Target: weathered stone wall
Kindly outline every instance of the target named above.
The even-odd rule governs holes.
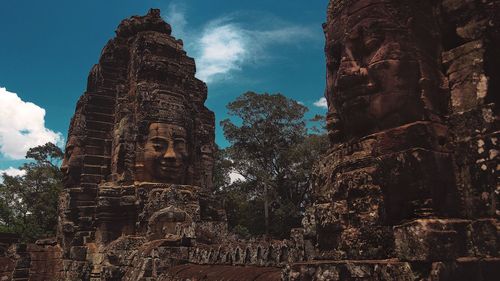
[[[7,233],[0,233],[0,280],[12,280],[12,276],[15,268],[15,258],[11,254],[9,250],[13,244],[19,242],[19,238],[15,234]]]
[[[314,261],[295,264],[285,275],[290,280],[357,280],[364,277],[373,280],[493,280],[500,278],[500,259],[498,167],[498,97],[496,84],[499,77],[498,53],[494,51],[500,49],[499,1],[446,0],[442,1],[331,0],[328,10],[328,19],[325,25],[327,65],[327,83],[326,96],[329,106],[327,121],[332,147],[329,154],[320,162],[313,192],[314,204],[310,207],[304,220],[304,240]]]
[[[451,114],[449,118],[449,124],[453,142],[449,145],[455,150],[454,158],[456,181],[463,195],[462,215],[468,218],[477,218],[496,217],[500,216],[498,182],[499,172],[497,164],[498,160],[498,78],[500,74],[500,58],[497,50],[500,46],[500,32],[499,28],[500,20],[500,1],[490,1],[477,2],[470,1],[443,1],[441,7],[442,15],[446,20],[443,33],[444,39],[448,40],[442,55],[443,64],[448,78],[451,95]]]
[[[19,244],[17,237],[10,235],[0,234],[0,244],[8,246],[3,251],[0,256],[0,280],[35,281],[61,280],[63,274],[62,269],[62,251],[55,241],[51,239],[37,241],[35,244]]]
[[[62,251],[61,247],[53,241],[39,241],[35,244],[29,244],[27,247],[27,251],[29,254],[30,258],[29,277],[28,281],[40,281],[57,280],[61,280],[63,273],[63,266]]]
[[[271,241],[256,239],[248,241],[240,240],[228,232],[225,214],[209,194],[203,192],[201,188],[194,186],[148,183],[144,183],[133,186],[109,187],[101,186],[99,190],[96,225],[97,229],[96,243],[93,247],[87,245],[84,258],[91,259],[92,269],[91,280],[141,280],[141,278],[159,278],[169,272],[172,267],[185,264],[228,266],[246,266],[255,267],[255,272],[262,272],[257,267],[270,267],[272,272],[279,272],[279,268],[293,262],[303,261],[303,257],[297,246],[302,242],[293,240]]]

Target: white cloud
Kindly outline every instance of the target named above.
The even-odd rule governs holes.
[[[182,40],[185,36],[185,30],[187,22],[185,15],[185,6],[181,3],[171,2],[167,8],[167,12],[165,17],[165,21],[169,23],[172,28],[172,32],[175,37]]]
[[[197,53],[199,57],[197,61],[198,69],[197,76],[202,80],[206,82],[211,82],[217,75],[226,74],[232,71],[240,69],[242,64],[246,61],[249,54],[247,47],[248,43],[248,39],[244,31],[234,24],[225,24],[220,26],[209,27],[204,32],[198,44],[199,48]]]
[[[267,56],[268,47],[272,45],[282,44],[297,43],[303,39],[311,37],[311,31],[307,28],[290,24],[274,26],[274,22],[267,25],[266,29],[254,30],[246,28],[231,17],[223,17],[208,23],[203,30],[201,35],[190,46],[194,51],[195,56],[198,68],[197,77],[202,80],[208,83],[216,81],[223,77],[228,77],[235,71],[241,70],[244,65],[263,59]]]
[[[255,15],[244,13],[235,14],[218,18],[207,23],[201,28],[201,32],[189,28],[186,13],[186,4],[179,1],[174,1],[169,4],[164,18],[171,26],[175,37],[184,41],[188,54],[195,58],[197,67],[197,77],[207,83],[211,83],[231,77],[232,73],[240,70],[246,65],[270,57],[268,47],[272,45],[293,43],[300,47],[302,39],[313,38],[315,34],[311,29],[283,21],[269,14],[261,14]],[[251,23],[251,28],[247,27],[244,22]]]
[[[27,173],[26,172],[25,170],[17,169],[12,167],[8,167],[10,168],[4,170],[0,170],[0,183],[3,183],[3,175],[4,173],[10,176],[23,176]]]
[[[33,103],[23,101],[14,93],[8,91],[4,88],[0,88],[0,153],[6,157],[12,159],[24,159],[27,149],[50,142],[57,144],[61,144],[63,139],[61,133],[50,130],[45,127],[45,110]]]
[[[323,97],[318,100],[319,101],[314,102],[314,106],[326,109],[328,108],[327,101],[325,97]]]

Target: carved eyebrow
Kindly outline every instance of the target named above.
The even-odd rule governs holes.
[[[172,133],[172,135],[179,136],[185,136],[186,134],[186,132],[182,130],[173,130]]]

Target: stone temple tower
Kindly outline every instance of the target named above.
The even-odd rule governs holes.
[[[152,9],[146,16],[135,16],[121,22],[116,31],[116,37],[108,42],[104,48],[98,63],[90,70],[87,89],[78,102],[75,114],[71,121],[62,170],[65,175],[65,190],[61,199],[60,240],[63,249],[64,265],[70,279],[93,277],[100,278],[104,247],[124,235],[138,235],[164,238],[167,234],[187,240],[196,235],[193,223],[203,220],[224,220],[223,214],[212,215],[203,202],[204,209],[200,211],[200,197],[212,191],[212,180],[214,141],[214,114],[203,105],[208,95],[206,84],[194,77],[196,69],[194,61],[183,49],[183,42],[172,37],[170,25],[164,22],[158,10]],[[153,196],[164,196],[161,203],[153,202]],[[172,227],[164,226],[167,220]]]

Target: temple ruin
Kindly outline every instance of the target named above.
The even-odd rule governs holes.
[[[332,280],[347,281],[362,280],[495,281],[500,279],[500,200],[498,152],[498,97],[500,73],[500,0],[330,0],[325,25],[327,127],[331,145],[328,154],[318,160],[311,194],[312,202],[307,208],[301,228],[293,229],[288,240],[256,239],[242,240],[230,233],[221,200],[213,196],[214,142],[215,115],[203,105],[208,95],[205,83],[195,78],[196,65],[183,49],[183,42],[171,36],[171,27],[161,18],[159,10],[153,9],[145,16],[134,16],[121,22],[114,38],[107,43],[98,62],[90,72],[86,91],[79,100],[71,122],[62,166],[65,188],[60,200],[58,237],[20,245],[14,236],[0,236],[0,280],[176,281],[181,280]]]

